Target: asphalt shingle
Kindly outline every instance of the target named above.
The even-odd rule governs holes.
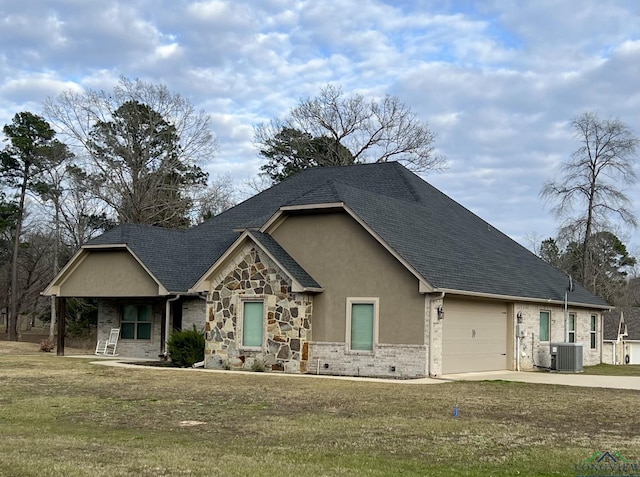
[[[146,226],[126,225],[118,227],[95,239],[90,244],[127,243],[170,292],[186,291],[195,283],[238,237],[241,229],[260,227],[283,206],[291,206],[342,202],[348,207],[422,276],[429,283],[436,288],[466,292],[562,301],[569,281],[566,276],[398,163],[384,163],[308,169],[257,195],[197,226],[185,231],[173,231]],[[259,240],[286,260],[290,271],[306,283],[316,282],[289,256],[271,237],[259,235]],[[577,284],[575,290],[569,293],[569,302],[605,306],[605,302]]]

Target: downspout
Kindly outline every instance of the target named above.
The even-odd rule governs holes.
[[[600,357],[599,361],[601,365],[603,361],[603,360],[604,328],[604,318],[602,313],[600,313],[599,316],[599,329],[597,335],[599,337],[598,341],[597,339],[600,350]]]
[[[520,363],[521,343],[520,332],[521,326],[522,316],[521,312],[515,312],[515,304],[514,302],[512,315],[515,319],[513,328],[515,337],[515,343],[514,343],[516,363],[516,371],[520,373]]]
[[[171,308],[170,303],[179,299],[181,296],[180,294],[176,294],[176,296],[172,298],[167,299],[165,305],[165,331],[163,339],[162,344],[161,356],[166,359],[168,356],[168,341],[169,337],[170,317],[170,312]]]
[[[521,343],[521,339],[519,335],[520,325],[516,324],[515,342],[516,364],[516,371],[520,373],[520,362],[521,346],[520,348]]]

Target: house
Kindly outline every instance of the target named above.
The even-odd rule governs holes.
[[[640,307],[622,307],[603,313],[603,347],[602,362],[609,364],[640,364]]]
[[[549,367],[551,342],[571,340],[583,343],[584,365],[600,363],[601,315],[610,306],[578,284],[568,293],[569,278],[396,162],[308,169],[185,232],[140,225],[120,225],[83,246],[45,290],[45,296],[99,298],[99,339],[115,326],[122,330],[118,351],[121,356],[158,357],[172,329],[198,327],[206,332],[205,366],[209,368],[250,368],[255,364],[290,373],[413,377],[477,371]]]

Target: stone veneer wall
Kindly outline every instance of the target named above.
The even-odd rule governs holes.
[[[205,367],[210,368],[253,369],[254,364],[263,365],[268,370],[292,373],[307,373],[311,327],[312,301],[311,296],[291,293],[291,282],[282,271],[254,246],[247,245],[237,254],[236,259],[212,280],[212,287],[207,300],[206,324]],[[239,316],[243,298],[264,299],[266,322],[262,350],[243,349],[240,342],[241,333]]]
[[[160,353],[162,342],[161,329],[164,309],[162,303],[156,302],[153,306],[154,313],[153,314],[152,335],[150,340],[127,340],[119,339],[116,348],[116,353],[120,356],[125,357],[148,358],[157,359]],[[107,339],[111,329],[120,327],[121,310],[125,302],[105,299],[100,299],[98,302],[98,313],[97,340]]]
[[[523,317],[522,327],[526,330],[526,336],[520,339],[520,370],[530,370],[536,367],[549,367],[551,363],[550,348],[550,343],[564,342],[564,307],[556,305],[550,306],[527,303],[515,303],[514,308],[516,313],[520,311]],[[576,309],[570,306],[567,312],[576,314],[576,343],[583,343],[583,366],[598,365],[601,361],[601,313],[594,310]],[[539,337],[539,323],[540,311],[550,311],[550,341],[540,342]],[[590,315],[596,315],[596,349],[590,349]]]

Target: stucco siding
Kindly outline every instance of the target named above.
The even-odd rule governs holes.
[[[348,297],[379,297],[379,344],[424,345],[424,298],[418,291],[418,280],[359,224],[345,213],[325,213],[309,215],[290,216],[273,231],[272,235],[293,258],[325,289],[314,297],[313,342],[344,343],[346,334],[346,305]]]
[[[90,251],[87,256],[72,272],[63,282],[60,289],[60,296],[73,297],[119,297],[154,296],[158,295],[158,285],[135,259],[126,251]]]

